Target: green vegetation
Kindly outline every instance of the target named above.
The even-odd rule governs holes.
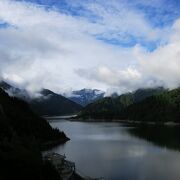
[[[111,119],[118,118],[120,113],[121,115],[126,107],[131,104],[133,103],[133,99],[132,94],[128,94],[117,97],[107,97],[90,104],[83,109],[80,113],[80,116],[88,118],[93,118],[108,119],[106,118]]]
[[[134,93],[127,94],[114,98],[105,98],[101,100],[91,104],[85,108],[83,110],[80,114],[80,117],[100,119],[126,119],[134,121],[149,122],[163,123],[164,122],[180,122],[180,88],[173,90],[169,91],[161,89],[154,90],[145,90],[144,92],[139,90]]]
[[[31,111],[28,105],[23,101],[16,98],[9,97],[7,93],[0,89],[0,163],[0,170],[1,168],[0,179],[3,180],[11,179],[28,180],[34,180],[36,179],[41,180],[47,179],[46,173],[51,174],[53,168],[47,168],[47,164],[43,163],[41,155],[41,149],[46,147],[47,142],[52,142],[52,144],[55,142],[66,142],[68,139],[63,132],[56,129],[52,129],[50,125],[44,119],[39,117]],[[53,179],[58,179],[57,177]]]
[[[125,109],[126,118],[137,121],[141,121],[146,122],[150,121],[155,122],[166,122],[170,121],[175,122],[180,122],[180,88],[174,90],[162,93],[162,94],[150,97],[138,103],[133,104]]]
[[[133,118],[133,116],[131,116],[130,112],[134,114],[134,115],[137,113],[132,110],[132,108],[133,110],[136,106],[137,105],[147,98],[152,96],[155,95],[157,96],[158,95],[164,92],[165,93],[166,91],[162,88],[158,88],[154,89],[140,89],[134,92],[135,93],[130,93],[124,94],[120,96],[116,97],[107,97],[88,105],[80,112],[79,116],[82,117],[86,118],[105,119],[126,119]],[[147,112],[145,111],[144,113],[146,114]],[[129,108],[130,106],[131,108],[131,109]]]

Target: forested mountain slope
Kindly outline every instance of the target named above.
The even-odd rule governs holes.
[[[148,97],[155,95],[158,95],[167,91],[162,88],[156,88],[154,89],[140,89],[132,93],[129,93],[125,94],[115,97],[107,97],[99,100],[95,102],[90,104],[83,109],[80,114],[81,117],[94,118],[98,118],[102,119],[104,118],[106,119],[127,118],[127,110],[126,110],[130,105],[138,103],[142,101]]]
[[[0,163],[0,170],[1,168],[0,179],[3,180],[11,179],[28,180],[32,180],[34,179],[43,180],[47,179],[47,175],[50,170],[44,165],[42,159],[40,150],[45,147],[46,144],[50,142],[62,142],[66,142],[68,139],[64,133],[52,128],[44,119],[39,117],[31,111],[28,104],[23,101],[16,98],[10,97],[0,87]],[[48,177],[51,179],[54,177]],[[57,177],[54,179],[58,179]]]

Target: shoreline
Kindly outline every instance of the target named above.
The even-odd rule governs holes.
[[[124,123],[125,126],[129,124],[132,128],[134,124],[134,128],[139,127],[137,126],[141,127],[141,125],[145,125],[152,127],[150,126],[155,127],[157,126],[161,127],[159,126],[172,127],[178,126],[180,125],[179,123],[171,122],[172,121],[166,122],[146,122],[138,121],[128,120],[112,119],[114,120],[107,119],[109,120],[101,119],[96,119],[90,118],[86,119],[80,118],[69,118],[65,119],[56,119],[55,122],[59,121],[60,123],[61,121],[64,122],[69,121],[73,123],[73,122],[77,122],[92,123],[122,123],[122,127]],[[84,177],[76,171],[74,171],[73,176],[77,177],[75,179],[75,180],[78,179],[86,180],[88,178]],[[99,178],[90,178],[87,180],[94,180]],[[48,121],[50,122],[53,122],[53,120]],[[48,118],[46,119],[48,120]]]
[[[97,178],[93,178],[86,176],[83,177],[80,173],[77,172],[75,163],[71,161],[67,160],[65,155],[62,155],[57,153],[51,152],[53,153],[45,153],[43,156],[43,160],[44,162],[49,161],[47,162],[51,163],[58,173],[61,178],[65,180],[72,180],[70,179],[77,180],[101,180]]]
[[[49,149],[50,150],[56,147],[56,146],[60,146],[64,144],[69,141],[70,141],[70,138],[66,137],[63,139],[56,140],[52,141],[49,141],[45,143],[41,144],[41,152],[43,159],[44,163],[47,159],[45,159],[46,153],[47,153]],[[50,156],[53,157],[53,154],[62,158],[63,157],[64,157],[63,162],[64,160],[65,164],[71,164],[70,166],[73,164],[74,164],[74,169],[71,169],[71,173],[68,178],[70,180],[71,178],[75,180],[99,180],[98,178],[84,177],[76,171],[75,167],[75,163],[64,159],[67,157],[65,155],[61,155],[53,152]],[[62,160],[59,159],[55,160],[55,161],[50,158],[48,161],[51,163],[59,174],[61,177],[61,170],[60,172],[56,165],[58,161],[59,164]],[[65,167],[65,171],[71,167],[64,166]],[[50,120],[49,122],[51,122],[54,120]],[[48,118],[46,120],[48,121]],[[57,120],[56,118],[55,122]],[[66,177],[65,179],[67,179]],[[62,168],[62,165],[61,166]]]
[[[175,122],[171,121],[165,122],[159,122],[161,121],[155,122],[151,121],[145,122],[141,121],[125,120],[115,119],[109,120],[111,119],[98,119],[90,118],[86,119],[80,118],[75,119],[74,117],[73,119],[71,118],[69,119],[64,119],[66,120],[77,122],[96,122],[100,123],[100,122],[104,123],[108,122],[106,123],[113,122],[125,123],[129,124],[144,125],[156,125],[160,126],[158,125],[169,126],[180,126],[180,123]]]
[[[112,119],[101,119],[97,118],[99,119],[91,118],[79,118],[75,117],[75,118],[65,116],[67,117],[65,118],[61,118],[63,117],[58,118],[57,116],[52,117],[54,116],[46,116],[46,120],[49,122],[61,121],[65,120],[63,121],[79,122],[92,122],[96,123],[94,122],[100,123],[100,122],[104,123],[108,122],[106,123],[114,122],[125,123],[129,124],[144,125],[156,125],[160,126],[158,125],[169,126],[180,126],[180,123],[175,122],[171,121],[165,122],[159,122],[161,121],[156,122],[150,121],[146,122],[140,121],[128,120]]]
[[[71,138],[66,137],[68,138],[51,141],[49,141],[47,142],[42,144],[41,147],[41,151],[43,151],[41,152],[46,151],[60,145],[62,145],[71,140],[69,139]]]

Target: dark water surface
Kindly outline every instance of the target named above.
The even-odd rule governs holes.
[[[64,145],[50,150],[58,153],[66,155],[68,160],[70,160],[76,163],[77,170],[81,173],[93,177],[103,177],[108,180],[180,180],[180,161],[179,140],[180,129],[175,130],[167,128],[146,128],[142,130],[134,129],[131,127],[125,126],[120,123],[113,123],[109,122],[105,123],[83,122],[60,121],[51,122],[52,126],[64,131],[71,140]]]

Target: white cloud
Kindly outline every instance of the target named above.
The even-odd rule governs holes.
[[[144,87],[155,86],[164,84],[170,87],[175,87],[179,85],[180,78],[180,74],[178,70],[179,65],[180,33],[180,24],[178,19],[171,29],[166,30],[154,29],[148,22],[142,13],[140,13],[133,9],[127,9],[126,4],[118,5],[113,0],[110,7],[107,1],[103,6],[98,3],[82,4],[82,5],[101,19],[91,23],[89,18],[75,17],[52,10],[47,11],[42,7],[23,2],[18,2],[10,0],[0,0],[0,21],[10,23],[10,27],[0,29],[0,73],[3,78],[14,82],[32,91],[44,87],[57,91],[63,91],[71,88],[76,89],[86,87],[86,88],[115,89],[121,92],[133,90],[139,87]],[[148,40],[154,40],[161,39],[168,44],[161,46],[153,52],[147,52],[138,46],[131,48],[125,48],[109,45],[104,42],[96,40],[94,36],[99,34],[108,39],[113,37],[122,40],[125,38],[127,33],[131,34],[136,37],[144,38]],[[167,37],[165,37],[165,32],[168,32]]]
[[[99,68],[87,69],[78,69],[77,74],[79,74],[79,76],[83,76],[90,80],[98,81],[102,83],[107,84],[111,87],[113,87],[120,90],[117,90],[122,93],[123,92],[125,92],[134,90],[140,86],[142,78],[140,73],[134,68],[128,67],[127,69],[121,70],[117,70],[106,67],[97,67]]]
[[[83,7],[86,11],[81,14],[88,20],[92,21],[91,15],[96,17],[93,20],[94,23],[96,27],[94,31],[90,30],[92,31],[89,33],[95,34],[99,34],[104,38],[111,40],[109,39],[117,39],[123,41],[129,41],[130,36],[134,36],[137,38],[145,38],[147,42],[148,41],[160,40],[163,35],[161,30],[157,28],[155,28],[151,25],[150,24],[144,14],[136,9],[133,8],[136,3],[130,3],[132,2],[127,3],[127,1],[121,0],[114,0],[108,1],[104,0],[96,1],[76,1],[68,0],[67,3],[71,4],[71,6],[79,7]],[[142,1],[143,2],[139,2],[139,4],[148,4],[146,3]],[[157,5],[157,1],[156,3],[152,2]],[[166,31],[165,28],[164,31]]]
[[[158,47],[155,51],[151,52],[146,51],[143,47],[139,46],[134,47],[132,50],[134,54],[134,59],[136,63],[133,67],[129,66],[120,70],[116,69],[112,69],[111,66],[104,66],[106,67],[101,66],[96,69],[80,69],[78,73],[82,77],[83,73],[86,78],[97,81],[102,82],[109,85],[112,89],[121,93],[134,90],[138,88],[147,87],[151,87],[164,86],[170,88],[175,88],[180,86],[180,70],[179,72],[180,62],[180,20],[176,20],[171,30],[171,34],[169,38],[169,42],[166,44]]]
[[[163,82],[167,87],[174,88],[180,86],[180,70],[179,72],[180,64],[180,20],[177,20],[174,24],[172,28],[172,34],[170,38],[169,43],[165,45],[158,48],[158,49],[151,53],[139,53],[138,58],[140,65],[142,73],[146,75],[147,76],[151,76],[158,80],[159,82]]]
[[[21,78],[21,84],[30,89],[36,89],[42,87],[51,88],[55,90],[59,90],[63,88],[69,88],[69,86],[78,88],[92,86],[93,84],[85,81],[85,80],[79,77],[74,73],[74,69],[85,67],[88,67],[100,65],[108,65],[111,60],[111,66],[120,66],[131,61],[131,57],[128,52],[128,50],[122,51],[117,48],[107,45],[95,39],[88,34],[85,33],[85,29],[89,30],[91,23],[52,11],[46,11],[43,9],[27,3],[19,3],[6,0],[2,0],[0,3],[0,19],[16,27],[17,28],[11,27],[4,29],[0,29],[0,38],[1,42],[0,49],[0,68],[5,79],[10,79],[15,76],[17,77],[12,79],[15,81]],[[122,58],[126,59],[126,63],[123,62]]]

